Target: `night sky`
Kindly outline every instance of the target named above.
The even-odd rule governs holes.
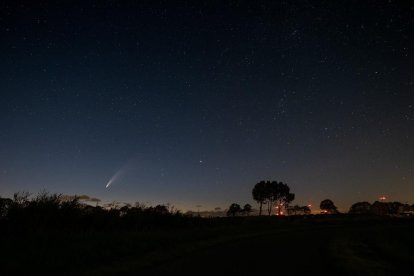
[[[4,1],[0,2],[0,196],[9,196],[18,191],[28,191],[35,194],[43,189],[64,194],[86,194],[106,201],[133,202],[138,201],[149,204],[170,203],[183,210],[226,208],[233,202],[254,204],[250,191],[259,180],[274,180],[286,182],[297,196],[294,204],[318,204],[325,198],[331,198],[341,210],[347,210],[353,202],[372,201],[385,194],[389,200],[414,203],[414,3],[410,1],[305,1],[66,1]],[[110,187],[104,187],[114,177]]]

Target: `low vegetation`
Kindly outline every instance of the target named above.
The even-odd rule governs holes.
[[[404,273],[409,270],[414,259],[413,246],[414,219],[410,217],[414,206],[395,202],[360,202],[352,205],[348,214],[340,214],[332,200],[323,200],[320,205],[324,214],[312,215],[308,206],[290,205],[294,198],[287,184],[275,182],[260,182],[273,188],[263,194],[254,190],[253,195],[260,204],[270,205],[276,216],[265,216],[251,215],[254,211],[251,205],[231,204],[226,211],[228,218],[202,218],[196,213],[184,214],[169,205],[146,206],[138,203],[134,204],[97,206],[98,200],[94,199],[95,207],[81,200],[88,197],[65,196],[43,192],[31,197],[28,193],[17,193],[11,198],[0,198],[0,275],[11,275],[30,274],[34,271],[44,274],[108,275],[146,273],[154,274],[173,273],[186,273],[199,270],[208,259],[210,264],[198,274],[211,274],[219,268],[225,273],[259,275],[268,274],[274,270],[267,266],[256,267],[253,263],[271,262],[276,259],[285,265],[279,269],[287,273],[301,273],[302,268],[307,267],[306,272],[323,273],[369,274],[392,275]],[[301,259],[302,266],[295,266],[297,253],[305,257]]]

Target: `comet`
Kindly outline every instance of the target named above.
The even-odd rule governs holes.
[[[118,170],[110,179],[107,183],[106,186],[106,188],[109,188],[112,184],[115,181],[123,174],[124,170],[124,168],[122,168]]]

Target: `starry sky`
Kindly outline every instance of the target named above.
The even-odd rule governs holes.
[[[38,192],[43,189],[64,194],[86,194],[106,201],[133,202],[137,201],[149,204],[170,203],[183,210],[226,208],[233,202],[254,204],[251,193],[254,184],[262,180],[274,180],[286,182],[297,196],[294,203],[318,205],[325,198],[331,198],[341,210],[347,210],[352,203],[365,200],[373,202],[382,194],[390,199],[414,204],[414,2],[408,1],[101,1],[1,1],[0,6],[0,196],[9,196],[18,191]],[[112,177],[110,188],[104,188]]]

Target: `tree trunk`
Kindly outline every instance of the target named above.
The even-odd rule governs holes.
[[[273,205],[273,201],[269,201],[268,204],[268,215],[271,216],[272,209]]]
[[[262,206],[263,202],[260,202],[259,212],[259,216],[261,216],[262,212]]]

